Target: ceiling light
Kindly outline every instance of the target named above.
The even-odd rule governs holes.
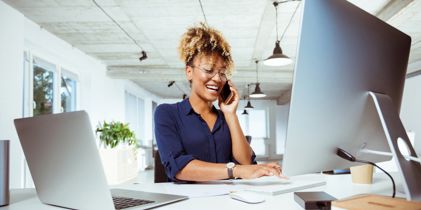
[[[243,110],[242,115],[248,115],[248,113],[246,109],[244,109],[244,112]]]
[[[251,105],[250,98],[250,92],[249,94],[250,90],[250,84],[247,84],[248,92],[247,93],[248,101],[245,107],[243,108],[248,109],[252,109],[255,108]]]
[[[266,96],[267,95],[263,93],[260,88],[260,83],[256,83],[255,90],[250,96],[250,97],[255,98],[262,98]]]
[[[148,57],[145,51],[141,51],[141,57],[139,57],[139,60],[140,62],[148,58]]]
[[[256,81],[255,86],[256,84],[254,92],[251,95],[250,93],[250,97],[255,98],[261,98],[267,96],[261,91],[260,86],[260,84],[258,80],[258,60],[255,61],[256,65]]]
[[[247,105],[246,104],[245,109],[253,109],[254,108],[251,104],[250,100],[248,100]]]
[[[268,66],[283,66],[288,65],[292,63],[292,61],[288,56],[284,55],[280,46],[280,41],[276,41],[274,51],[273,49],[273,54],[263,61],[264,64]]]
[[[174,85],[175,81],[169,81],[168,85],[166,86],[170,87]]]
[[[277,7],[279,3],[275,1],[273,4],[275,8],[276,14],[276,26],[275,24],[276,30],[276,38],[275,47],[273,51],[273,54],[266,59],[265,58],[264,64],[268,66],[282,66],[287,65],[292,63],[292,61],[288,56],[284,55],[280,46],[280,40],[278,37],[278,16]],[[282,34],[281,41],[283,37],[290,24],[292,19],[294,16],[295,12],[294,12],[289,23],[285,29],[284,33]]]

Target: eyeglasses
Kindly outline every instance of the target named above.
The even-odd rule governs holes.
[[[210,68],[203,67],[197,66],[192,66],[194,65],[190,66],[193,68],[197,68],[201,70],[202,72],[206,74],[208,78],[212,78],[218,73],[220,78],[222,81],[226,81],[230,79],[231,75],[226,73],[227,71],[226,69],[222,69],[218,70]]]

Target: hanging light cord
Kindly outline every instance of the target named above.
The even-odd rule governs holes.
[[[255,64],[256,62],[256,83],[259,83],[258,80],[259,82],[258,77],[258,62],[259,62],[256,58]]]
[[[141,46],[127,31],[115,20],[94,0],[92,0],[95,5],[107,16],[123,31],[126,35],[128,37],[132,40],[134,44],[138,46],[142,52],[142,54],[145,52],[143,48]]]
[[[289,21],[289,22],[286,27],[282,34],[281,39],[278,39],[278,25],[277,21],[278,17],[277,10],[277,5],[280,3],[285,3],[290,1],[284,1],[282,2],[274,2],[275,7],[276,11],[276,25],[277,41],[279,41],[280,42],[283,38],[290,25],[292,22],[299,7],[301,2],[298,3]],[[295,0],[289,0],[292,1],[297,1]]]
[[[200,5],[201,9],[204,19],[204,20],[207,26],[208,24],[207,19],[205,14],[201,0],[199,0]]]
[[[248,87],[247,94],[248,100],[250,100],[250,84],[247,84],[247,89]]]
[[[277,9],[279,3],[277,2],[273,2],[274,7],[275,5],[276,24],[276,40],[279,41],[278,32],[278,9],[277,11],[278,7]]]

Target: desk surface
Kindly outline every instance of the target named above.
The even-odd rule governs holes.
[[[248,204],[238,201],[232,199],[227,195],[207,197],[192,198],[179,202],[157,208],[155,208],[160,210],[171,209],[195,210],[199,209],[203,210],[212,209],[240,209],[244,210],[251,209],[290,209],[303,210],[294,200],[293,193],[286,193],[274,196],[268,195],[265,202],[258,204]],[[352,184],[350,175],[326,175],[327,184],[323,186],[307,189],[301,191],[324,191],[339,199],[358,194],[369,193],[387,195],[392,195],[392,186],[388,177],[383,174],[375,173],[373,180],[373,184],[369,185],[359,184]],[[11,191],[11,200],[10,205],[0,208],[2,210],[20,210],[35,209],[39,210],[62,209],[60,208],[42,204],[39,200],[34,189],[17,189]],[[153,183],[137,184],[128,183],[120,186],[121,188],[134,189],[145,191],[167,193],[171,193],[164,191],[162,185],[170,183],[151,184]],[[404,195],[398,192],[396,197],[403,197]]]

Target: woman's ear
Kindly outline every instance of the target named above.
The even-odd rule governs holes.
[[[186,76],[187,80],[191,81],[193,77],[193,68],[192,67],[187,65],[186,68]]]

